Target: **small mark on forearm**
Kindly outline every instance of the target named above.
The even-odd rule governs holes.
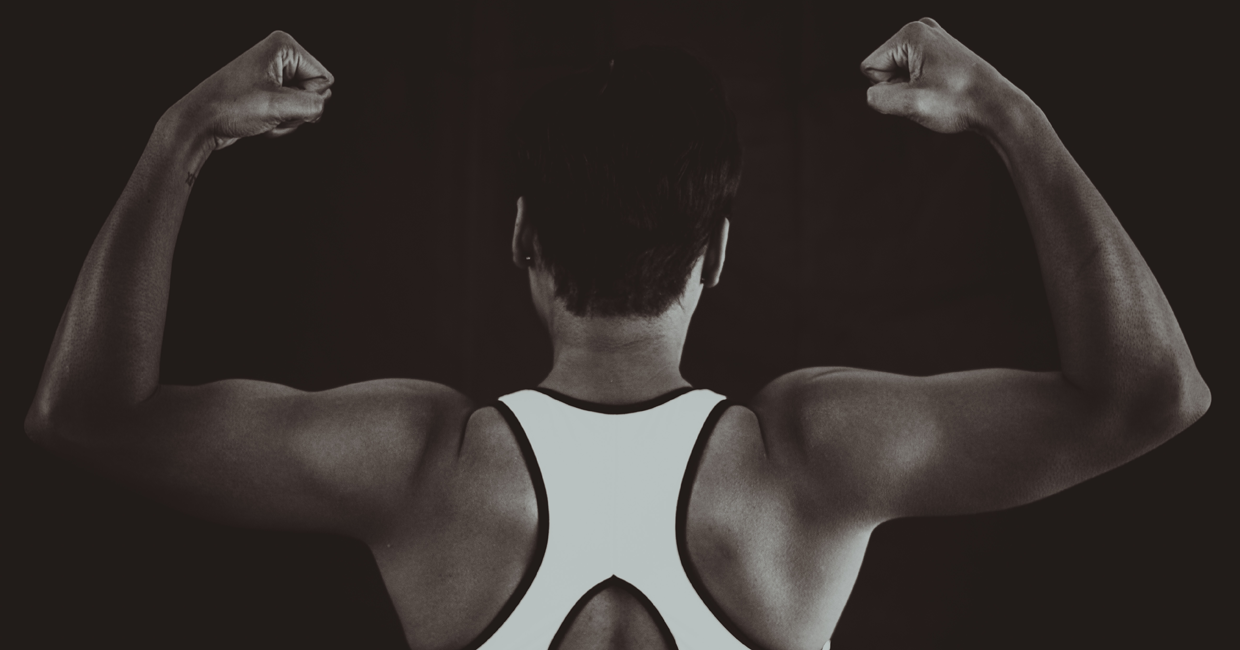
[[[188,186],[192,187],[196,179],[196,174],[192,172],[188,172],[185,182]]]

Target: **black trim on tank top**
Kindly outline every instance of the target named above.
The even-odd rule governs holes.
[[[605,414],[617,415],[633,413],[647,410],[657,407],[694,390],[694,387],[681,387],[651,399],[636,403],[618,405],[597,403],[572,397],[551,389],[535,386],[534,390],[575,408]]]
[[[519,446],[535,492],[538,512],[538,521],[534,552],[529,565],[513,593],[492,620],[474,640],[462,648],[462,650],[476,650],[486,643],[507,620],[528,591],[544,559],[548,543],[549,533],[548,504],[547,494],[540,468],[528,437],[516,416],[506,404],[498,400],[492,405],[496,408],[511,429]]]
[[[558,650],[572,625],[593,597],[609,587],[615,586],[630,594],[647,610],[665,642],[666,646],[673,650],[678,648],[673,635],[665,621],[648,597],[638,588],[617,576],[613,575],[599,583],[590,589],[573,605],[555,634],[547,650]]]
[[[734,638],[751,650],[766,650],[759,644],[740,629],[727,615],[706,589],[698,571],[691,560],[687,543],[687,519],[689,502],[706,444],[725,411],[736,403],[726,399],[720,401],[712,410],[707,417],[690,455],[682,482],[677,504],[675,524],[676,542],[683,570],[699,597],[715,617]]]

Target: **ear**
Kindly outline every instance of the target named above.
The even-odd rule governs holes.
[[[708,288],[712,288],[719,283],[725,258],[730,223],[726,217],[709,240],[706,248],[704,264],[702,271],[702,283]]]
[[[520,269],[526,269],[531,266],[535,251],[533,229],[525,218],[525,210],[524,197],[519,197],[517,201],[517,212],[514,227],[512,243],[512,262]]]

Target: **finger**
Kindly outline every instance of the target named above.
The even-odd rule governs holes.
[[[321,93],[327,91],[332,84],[332,80],[325,77],[311,77],[303,80],[299,80],[297,84],[301,89],[313,92]]]
[[[904,46],[903,33],[901,32],[894,35],[861,62],[861,72],[875,83],[886,82],[903,75],[907,69],[907,52]]]
[[[322,91],[334,84],[334,76],[312,55],[290,35],[284,32],[277,31],[268,36],[281,46],[280,54],[281,58],[280,64],[282,85],[299,87],[309,90]]]
[[[295,78],[308,80],[311,79],[318,79],[325,82],[323,89],[330,87],[334,82],[334,77],[330,71],[324,66],[311,54],[299,45],[297,45],[297,50],[300,56],[298,68],[295,74]]]
[[[924,91],[913,87],[907,83],[899,82],[897,83],[881,83],[871,86],[867,92],[867,102],[869,106],[880,113],[905,117],[911,117],[915,115],[918,109],[920,97]]]
[[[272,138],[281,137],[289,134],[296,130],[300,124],[288,127],[278,127],[263,134],[266,137]]]
[[[876,83],[887,82],[899,79],[915,79],[920,75],[921,61],[921,49],[919,45],[923,36],[923,31],[930,27],[925,23],[918,21],[906,25],[862,62],[860,71]]]
[[[272,91],[269,101],[272,116],[282,123],[295,122],[300,123],[318,121],[323,113],[327,101],[331,95],[331,91],[327,90],[322,93],[287,87],[282,87]]]

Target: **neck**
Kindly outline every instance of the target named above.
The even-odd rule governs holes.
[[[553,368],[540,386],[583,400],[605,404],[624,404],[640,402],[689,385],[680,374],[679,366],[689,319],[680,309],[673,308],[661,316],[652,319],[583,317],[560,312],[548,323],[553,344]]]

